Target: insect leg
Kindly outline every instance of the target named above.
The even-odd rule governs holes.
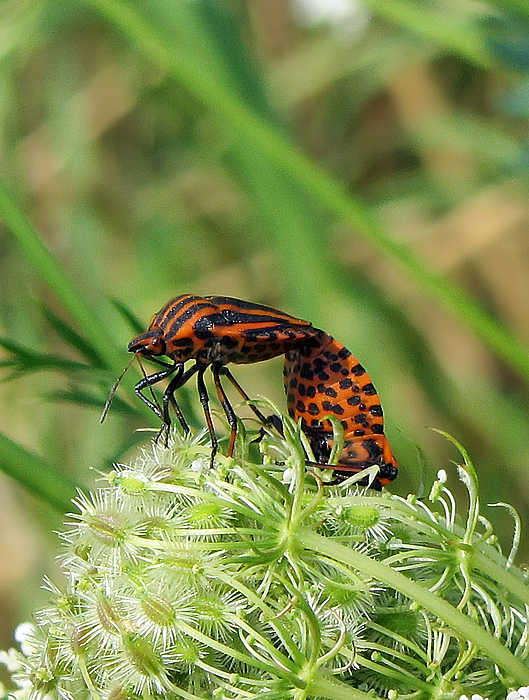
[[[234,410],[229,401],[220,380],[220,376],[223,366],[214,364],[212,368],[215,384],[218,396],[227,418],[231,429],[230,439],[228,449],[227,456],[232,457],[235,443],[237,428],[237,417]],[[231,376],[229,372],[228,372],[227,376]],[[241,393],[245,395],[245,391]]]
[[[197,384],[200,401],[202,405],[207,425],[211,440],[212,447],[211,460],[211,465],[213,468],[214,462],[214,458],[218,450],[218,443],[209,407],[209,398],[204,380],[204,373],[209,365],[198,365],[197,363],[195,371],[198,371],[197,380]]]
[[[181,365],[180,363],[176,363],[171,365],[164,370],[149,376],[145,377],[136,384],[134,388],[136,394],[155,414],[162,422],[166,422],[163,413],[157,405],[142,393],[143,390],[151,387],[155,384],[172,375]]]
[[[232,384],[243,398],[248,402],[251,409],[259,420],[265,425],[269,425],[269,424],[274,421],[270,418],[268,418],[251,403],[251,399],[241,386],[233,376],[227,367],[221,365],[217,370],[219,374],[225,375]]]
[[[199,366],[195,364],[184,373],[184,366],[182,362],[177,375],[171,380],[164,393],[162,401],[164,421],[166,425],[170,424],[169,403],[173,406],[184,433],[189,433],[189,427],[181,410],[176,400],[174,395],[177,389],[187,382],[191,376],[197,372]]]

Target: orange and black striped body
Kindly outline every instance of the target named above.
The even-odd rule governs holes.
[[[295,419],[303,421],[303,430],[309,439],[317,461],[323,465],[328,464],[333,444],[333,431],[331,422],[323,418],[331,414],[339,419],[344,429],[344,446],[335,469],[335,477],[340,481],[370,466],[379,466],[379,473],[372,485],[377,488],[387,484],[397,476],[397,464],[384,433],[383,414],[378,395],[366,371],[347,348],[323,331],[319,331],[319,335],[287,353],[285,358],[284,377],[289,415]]]
[[[217,449],[217,442],[209,407],[209,398],[203,376],[206,369],[211,366],[217,393],[231,428],[228,456],[233,454],[237,427],[237,418],[221,383],[221,376],[227,377],[245,400],[250,399],[226,367],[228,363],[242,364],[263,361],[285,353],[320,333],[309,323],[269,307],[228,297],[180,295],[167,303],[152,319],[147,331],[133,338],[127,347],[130,352],[160,364],[165,370],[146,377],[135,385],[136,393],[162,421],[161,433],[167,440],[171,423],[169,405],[173,406],[182,427],[187,433],[188,426],[175,398],[175,391],[196,374],[199,395],[212,441],[212,462]],[[161,408],[142,392],[168,377],[172,377],[163,395]],[[264,423],[270,422],[260,411],[250,404],[255,415]],[[184,372],[184,364],[189,360],[194,360],[194,364]],[[161,360],[160,355],[172,359],[173,365]]]
[[[272,358],[285,353],[315,335],[316,331],[309,322],[296,318],[270,307],[228,297],[181,295],[168,302],[152,319],[147,331],[139,335],[129,343],[128,350],[147,357],[165,355],[178,363],[192,359],[204,364],[253,363]]]

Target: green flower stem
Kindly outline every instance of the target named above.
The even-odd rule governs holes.
[[[282,676],[296,687],[301,687],[304,685],[297,676],[282,665],[275,665],[270,662],[262,660],[254,655],[245,654],[222,643],[204,634],[199,630],[180,620],[178,624],[180,628],[185,634],[206,646],[239,661],[252,667],[256,667],[268,673],[278,676]],[[250,628],[251,633],[253,637],[257,636],[254,629]]]
[[[170,690],[178,696],[186,700],[202,700],[202,698],[194,694],[184,690],[175,685],[171,685]],[[98,696],[94,696],[97,700]]]
[[[456,610],[453,606],[400,573],[373,559],[357,551],[343,546],[330,538],[323,537],[303,527],[299,532],[297,538],[300,544],[315,552],[329,556],[381,581],[410,598],[437,616],[462,637],[471,642],[485,653],[495,662],[510,673],[514,679],[522,685],[529,685],[529,668],[515,657],[498,641],[492,637],[469,617]]]
[[[268,521],[265,515],[245,506],[240,501],[225,499],[221,495],[204,491],[198,488],[194,489],[187,486],[180,486],[172,484],[156,483],[152,483],[147,486],[148,491],[163,491],[180,495],[189,496],[193,498],[197,498],[203,501],[210,501],[211,503],[220,504],[224,503],[226,507],[232,509],[248,518],[253,518],[260,521],[265,525]]]
[[[290,635],[285,629],[276,613],[267,606],[261,598],[252,591],[232,577],[228,576],[222,571],[218,569],[209,569],[208,571],[214,575],[214,577],[225,582],[231,587],[240,592],[258,608],[262,611],[267,620],[274,620],[275,631],[295,661],[299,664],[303,663],[304,658],[300,650],[293,641]]]
[[[371,642],[370,643],[364,642],[359,646],[363,649],[371,649],[382,652],[389,653],[397,658],[405,661],[419,670],[427,677],[427,666],[428,660],[426,654],[416,645],[399,635],[393,632],[393,639],[399,642],[403,648],[409,649],[423,659],[425,663],[420,661],[407,654],[394,649],[390,649],[384,645]],[[387,630],[381,626],[371,621],[366,624],[370,629],[379,631],[382,637],[387,635]]]
[[[332,565],[332,567],[343,572],[345,576],[352,580],[356,590],[366,592],[370,591],[370,584],[363,580],[352,571],[347,567],[329,557],[321,556],[321,561],[326,562]],[[324,576],[320,573],[318,574],[322,581],[324,580],[331,584],[332,580]]]
[[[524,603],[529,606],[529,587],[527,582],[521,580],[511,573],[506,567],[506,560],[496,550],[485,544],[479,543],[470,545],[473,549],[470,560],[472,568],[478,569],[486,573],[505,590],[516,596]],[[393,519],[398,519],[409,529],[413,528],[418,534],[424,534],[433,530],[438,533],[443,540],[453,540],[454,536],[464,537],[464,530],[455,525],[453,533],[444,528],[427,517],[426,512],[422,520],[417,517],[417,512],[410,509],[404,500],[393,498],[386,503]],[[377,503],[379,507],[386,504],[377,497],[363,496],[356,499],[338,498],[328,498],[328,503],[334,506],[352,504],[353,502],[360,505]],[[390,557],[388,561],[404,560],[406,553],[400,553],[396,558]],[[416,555],[418,549],[414,549],[412,556]],[[399,512],[403,514],[400,519]]]
[[[319,675],[310,680],[307,690],[303,697],[316,696],[326,698],[330,700],[377,700],[377,696],[372,694],[367,694],[348,685],[329,679],[321,675]]]
[[[412,527],[419,533],[425,534],[433,530],[441,536],[446,537],[447,529],[429,517],[426,510],[421,517],[403,498],[388,495],[386,501],[377,496],[359,496],[354,498],[342,497],[331,497],[327,499],[328,504],[335,507],[339,506],[358,505],[370,505],[379,508],[387,508],[388,512],[392,517],[408,527]]]
[[[237,541],[229,542],[224,541],[216,542],[208,541],[201,541],[193,542],[193,547],[202,551],[227,551],[240,550],[247,551],[248,547],[247,543]],[[169,551],[167,542],[149,539],[140,536],[130,535],[127,540],[133,545],[139,547],[147,547],[151,549],[165,552]],[[278,544],[276,539],[258,541],[259,547],[262,547],[266,552],[269,548],[273,548]],[[281,554],[277,550],[273,549],[270,554],[273,561]],[[212,531],[206,531],[208,534]]]
[[[275,665],[283,669],[290,674],[296,674],[297,670],[297,665],[276,648],[272,643],[253,628],[250,624],[246,623],[244,619],[232,615],[226,619],[231,619],[232,624],[237,626],[241,631],[245,631],[247,635],[247,639],[250,644],[256,643],[259,649],[267,652],[269,658],[273,660]],[[267,659],[263,659],[264,663],[271,664]]]
[[[61,513],[70,512],[72,506],[71,502],[80,486],[64,474],[60,473],[39,456],[27,450],[0,432],[0,469],[13,478],[33,494],[51,505]]]
[[[508,570],[505,569],[503,565],[492,560],[485,554],[479,551],[475,551],[472,556],[472,561],[476,568],[487,574],[493,580],[498,584],[498,587],[518,597],[525,605],[529,606],[529,586],[527,581],[521,580],[515,576]]]
[[[387,236],[369,210],[351,197],[345,186],[331,177],[321,168],[296,149],[276,128],[256,113],[212,75],[199,57],[186,53],[160,36],[135,10],[132,5],[116,0],[89,0],[90,4],[105,16],[122,32],[135,42],[154,64],[187,89],[228,123],[238,138],[245,137],[276,165],[339,217],[348,223],[374,247],[397,262],[432,296],[444,307],[448,309],[475,333],[518,372],[529,379],[529,352],[518,339],[502,327],[471,298],[448,281],[428,268],[411,249]]]
[[[416,676],[402,674],[402,671],[389,668],[386,664],[383,665],[375,662],[368,658],[364,657],[358,657],[357,662],[359,667],[367,668],[383,676],[391,677],[399,682],[426,692],[427,696],[431,696],[432,690],[432,685]]]

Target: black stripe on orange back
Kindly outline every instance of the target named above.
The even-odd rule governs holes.
[[[273,328],[282,328],[286,326],[299,326],[302,328],[311,328],[303,323],[299,324],[290,322],[286,323],[284,318],[263,313],[250,313],[244,312],[234,309],[224,309],[217,313],[205,315],[204,318],[215,327],[231,327],[235,326],[240,327],[242,331],[255,328],[258,329],[268,327],[260,324],[267,324]]]
[[[256,314],[270,315],[270,316],[291,324],[311,326],[310,322],[292,316],[272,307],[260,304],[229,297],[213,296],[205,298],[220,307],[231,308],[236,311],[241,309],[245,311],[250,311]]]
[[[196,302],[192,300],[187,307],[185,306],[180,309],[180,313],[176,316],[163,323],[162,327],[166,342],[170,343],[174,337],[178,334],[180,330],[186,323],[190,322],[190,329],[196,323],[195,316],[197,320],[204,318],[203,310],[211,308],[211,304],[207,302],[201,301]]]
[[[180,297],[177,297],[167,304],[156,316],[158,322],[164,326],[174,319],[179,317],[187,308],[198,304],[202,304],[206,307],[212,307],[203,297],[191,295],[184,295]]]
[[[169,314],[174,313],[178,313],[178,310],[186,303],[191,299],[196,299],[200,298],[193,295],[185,294],[175,297],[169,301],[154,315],[154,319],[155,318],[162,320]]]

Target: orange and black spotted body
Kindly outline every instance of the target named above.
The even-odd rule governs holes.
[[[328,464],[333,444],[333,425],[323,417],[331,415],[340,420],[344,430],[344,445],[334,472],[337,480],[342,480],[370,466],[379,466],[379,472],[372,485],[376,488],[386,485],[397,476],[397,464],[384,433],[383,414],[378,395],[366,371],[349,350],[327,333],[319,330],[319,335],[287,353],[285,358],[284,377],[289,415],[297,421],[301,420],[317,461],[323,465]]]
[[[233,452],[237,426],[237,418],[221,383],[221,375],[226,376],[245,399],[250,399],[225,366],[229,363],[243,364],[263,361],[285,353],[320,333],[309,323],[269,307],[228,297],[180,295],[167,303],[152,319],[147,331],[136,336],[128,345],[128,351],[162,365],[165,369],[145,378],[136,384],[136,393],[155,413],[162,421],[162,433],[167,437],[171,423],[169,404],[173,406],[182,427],[187,432],[188,426],[175,398],[175,391],[196,373],[199,395],[213,444],[212,461],[217,449],[217,442],[209,408],[209,399],[203,376],[206,369],[211,366],[218,395],[231,428],[228,456]],[[172,376],[163,396],[162,409],[143,394],[144,390]],[[270,422],[254,406],[250,407],[262,422]],[[194,365],[184,372],[184,364],[189,360],[194,360]],[[172,364],[162,361],[160,355],[172,359]]]

